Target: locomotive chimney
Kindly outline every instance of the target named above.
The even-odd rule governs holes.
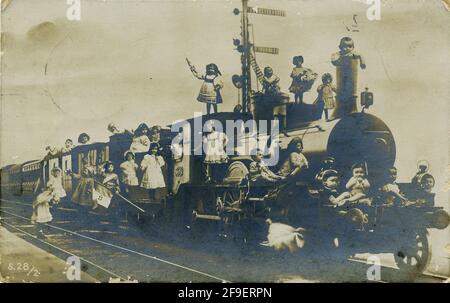
[[[335,119],[340,118],[344,116],[357,111],[357,88],[358,68],[359,62],[358,58],[351,56],[340,57],[340,62],[336,66],[336,106],[331,118]]]

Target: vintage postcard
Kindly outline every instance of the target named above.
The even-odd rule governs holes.
[[[372,282],[448,282],[450,277],[449,132],[449,107],[450,1],[444,0],[7,0],[1,1],[0,262],[1,283],[46,282],[138,283],[143,282],[271,282]],[[203,300],[272,297],[272,286],[222,288],[216,293],[205,284],[202,289],[180,287],[175,296]]]

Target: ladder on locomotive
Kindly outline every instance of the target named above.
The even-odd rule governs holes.
[[[264,80],[264,76],[263,73],[260,68],[253,54],[250,51],[250,64],[259,82],[262,86]]]

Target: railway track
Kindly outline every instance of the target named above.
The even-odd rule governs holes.
[[[62,221],[55,220],[55,224],[46,224],[55,233],[40,245],[53,245],[73,255],[78,255],[89,264],[103,268],[111,272],[109,276],[117,277],[122,279],[131,276],[140,281],[203,282],[260,281],[275,281],[279,282],[290,281],[307,281],[324,282],[345,279],[342,281],[364,281],[367,268],[372,265],[361,259],[349,258],[345,264],[341,264],[328,260],[321,260],[316,263],[309,258],[293,256],[271,252],[262,256],[255,248],[247,246],[242,250],[227,251],[212,245],[199,248],[186,247],[183,243],[173,245],[159,241],[155,241],[147,235],[140,235],[138,230],[132,232],[138,234],[124,236],[122,230],[92,230],[86,227],[75,230],[76,217],[71,218],[68,214],[70,220]],[[2,222],[9,228],[23,233],[33,241],[34,237],[30,224],[31,209],[30,204],[13,200],[1,199]],[[402,281],[397,269],[383,264],[383,280],[376,282],[393,282]],[[441,282],[446,279],[422,274],[414,281]],[[76,213],[69,209],[58,210],[68,213]],[[72,229],[63,226],[67,224],[74,225]],[[221,244],[230,248],[229,243]],[[340,273],[346,277],[335,276]],[[90,236],[96,232],[97,237]],[[308,273],[304,279],[303,272]]]
[[[87,243],[93,243],[97,246],[94,248],[101,248],[101,257],[105,259],[115,255],[117,250],[130,256],[135,256],[146,259],[147,263],[150,260],[178,270],[184,272],[184,274],[175,273],[178,277],[185,276],[188,272],[188,279],[184,280],[187,282],[199,281],[218,282],[231,282],[216,276],[193,268],[158,257],[105,241],[88,236],[81,233],[64,228],[51,224],[44,224],[49,228],[58,232],[57,234],[53,233],[52,237],[64,235],[69,235],[74,238],[79,246],[85,247],[85,250],[90,251],[93,247]],[[38,239],[31,230],[25,230],[34,228],[29,225],[24,225],[17,221],[31,222],[31,219],[7,210],[2,206],[1,213],[1,222],[6,226],[25,235],[30,238],[57,250],[67,256],[77,256],[84,262],[104,271],[112,277],[126,280],[126,277],[134,277],[137,275],[133,272],[124,272],[120,274],[115,273],[107,269],[108,265],[100,265],[101,261],[93,261],[89,260],[89,254],[85,255],[81,250],[75,253],[59,246],[51,243],[51,239],[46,240]],[[2,202],[7,202],[16,204],[29,206],[29,204],[15,201],[1,199]],[[79,243],[81,239],[86,243]],[[173,272],[173,270],[165,270],[168,272]]]

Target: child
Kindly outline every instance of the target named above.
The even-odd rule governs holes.
[[[273,115],[274,119],[279,121],[280,125],[281,132],[287,135],[285,131],[286,129],[286,114],[287,116],[286,105],[284,94],[280,92],[279,82],[280,80],[278,76],[274,75],[272,68],[268,66],[264,68],[263,91],[264,94],[268,96],[277,98],[276,106],[274,106],[273,111]]]
[[[149,190],[151,199],[156,199],[155,190],[158,189],[162,189],[166,187],[162,170],[161,168],[166,164],[162,156],[158,155],[158,144],[152,143],[150,146],[150,154],[145,155],[141,163],[140,168],[144,173],[142,181],[140,187],[144,188]]]
[[[318,173],[316,174],[315,179],[317,182],[322,183],[323,181],[323,175],[325,171],[332,170],[336,170],[335,167],[335,158],[331,157],[327,157],[323,160],[322,167]]]
[[[250,163],[249,170],[250,180],[254,185],[258,184],[274,183],[285,178],[272,172],[266,165],[263,161],[263,154],[261,149],[257,149],[255,155],[252,155],[253,162]]]
[[[62,177],[61,173],[62,173],[61,169],[58,167],[56,167],[51,170],[51,176],[49,182],[51,182],[53,187],[53,190],[57,198],[55,201],[57,204],[62,198],[66,197],[66,192],[63,187],[62,182]]]
[[[329,169],[324,171],[321,178],[323,187],[320,191],[320,195],[324,203],[333,205],[335,207],[342,205],[344,199],[348,198],[348,194],[346,193],[339,194],[338,189],[340,183],[338,174],[337,170]]]
[[[354,41],[349,37],[343,37],[340,41],[339,47],[340,51],[336,53],[332,54],[331,63],[336,66],[337,82],[337,95],[340,100],[345,103],[345,110],[347,111],[356,109],[357,88],[357,65],[358,61],[361,69],[365,69],[366,67],[365,61],[361,55],[354,52]]]
[[[111,122],[111,123],[108,124],[107,130],[113,134],[113,135],[120,134],[133,134],[133,132],[127,129],[121,130],[116,124]]]
[[[273,69],[268,66],[264,68],[264,77],[262,85],[263,85],[263,93],[267,95],[271,95],[275,96],[280,94],[280,88],[279,86],[280,78],[273,73]]]
[[[61,183],[60,174],[61,170],[58,168],[54,168],[51,170],[52,178],[47,182],[46,186],[40,194],[36,198],[32,205],[33,207],[33,213],[31,219],[32,223],[38,223],[37,225],[38,231],[40,235],[44,235],[43,224],[51,222],[53,218],[50,212],[50,203],[59,203],[60,199],[66,195]]]
[[[335,101],[334,92],[336,92],[335,86],[331,84],[333,79],[331,75],[332,74],[326,73],[322,76],[322,83],[317,89],[318,94],[317,101],[321,108],[322,106],[323,108],[323,112],[325,113],[325,117],[326,121],[330,121],[329,120],[328,110],[334,109],[335,105]]]
[[[419,183],[419,187],[415,193],[415,197],[414,197],[413,201],[409,201],[404,205],[409,206],[411,205],[416,206],[423,206],[434,207],[434,201],[435,195],[432,191],[435,184],[435,179],[430,173],[426,173],[421,176]]]
[[[422,176],[428,173],[429,168],[428,163],[427,161],[422,160],[418,162],[418,170],[415,176],[412,178],[411,183],[418,189],[422,188],[421,187],[421,180]]]
[[[196,78],[203,81],[199,94],[197,98],[198,102],[206,103],[207,107],[207,115],[209,115],[211,111],[211,104],[215,113],[219,112],[217,111],[217,105],[223,102],[221,94],[221,90],[224,86],[220,76],[222,75],[218,68],[217,64],[211,63],[206,66],[206,75],[202,75],[197,72],[194,66],[190,66],[191,71]]]
[[[228,139],[225,133],[217,132],[214,126],[208,121],[205,126],[205,131],[206,135],[204,135],[203,140],[203,147],[205,155],[205,160],[204,158],[206,181],[207,183],[212,181],[212,164],[220,164],[227,163],[228,159],[225,149],[228,142]]]
[[[78,138],[78,143],[83,144],[83,145],[88,144],[90,140],[90,136],[86,133],[81,133]]]
[[[66,153],[70,152],[73,148],[74,147],[73,145],[73,141],[71,139],[67,139],[64,146],[61,150],[62,153]]]
[[[280,175],[287,178],[291,178],[297,175],[301,171],[308,168],[308,161],[302,152],[303,150],[303,140],[299,137],[294,137],[290,142],[287,147],[287,151],[290,155],[288,157],[282,165],[278,173]]]
[[[150,139],[148,138],[149,132],[150,132],[148,127],[145,123],[141,123],[135,131],[134,134],[129,150],[134,153],[145,153],[149,151],[150,143]]]
[[[302,67],[304,60],[302,56],[293,56],[293,63],[295,66],[291,73],[292,82],[289,88],[290,92],[294,93],[295,103],[298,104],[303,103],[303,94],[310,90],[318,74],[312,72],[310,69]]]
[[[435,184],[435,180],[433,176],[432,175],[427,173],[423,175],[420,182],[421,188],[424,192],[428,193],[432,193],[432,190]]]
[[[151,143],[160,143],[161,135],[161,126],[157,125],[151,127],[149,138]]]
[[[82,166],[80,169],[80,173],[76,174],[72,172],[69,172],[72,176],[79,180],[77,185],[72,195],[73,202],[82,206],[92,206],[93,209],[97,208],[97,204],[93,197],[94,182],[95,170],[93,166],[89,162],[89,158],[85,156],[82,160]]]
[[[125,151],[124,156],[125,161],[121,163],[120,168],[121,168],[122,176],[121,180],[124,185],[129,186],[137,186],[139,185],[137,175],[137,170],[138,166],[135,162],[135,158],[134,153],[130,151]]]
[[[397,170],[394,166],[389,169],[389,183],[388,183],[381,188],[382,192],[386,193],[384,204],[390,206],[394,204],[397,199],[401,202],[406,202],[407,200],[402,194],[400,191],[398,184],[396,182],[397,174]]]
[[[101,176],[101,184],[103,185],[95,185],[95,189],[99,195],[101,195],[105,197],[109,200],[111,200],[113,196],[114,193],[116,193],[120,192],[120,188],[118,175],[114,173],[114,166],[112,162],[107,161],[104,165],[104,172]]]
[[[57,155],[58,155],[58,149],[55,147],[48,146],[44,149],[47,151],[47,157],[53,157]]]
[[[364,198],[367,198],[367,193],[370,187],[370,184],[366,177],[366,170],[364,165],[360,163],[356,163],[351,168],[353,176],[349,180],[346,185],[346,189],[350,191],[343,193],[347,196],[342,202],[342,204],[347,203],[353,203],[370,204],[370,201]]]

